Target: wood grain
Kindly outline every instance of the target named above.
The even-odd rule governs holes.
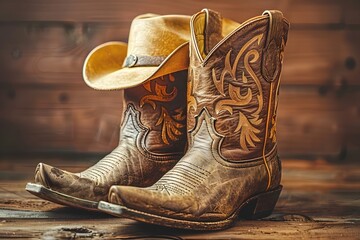
[[[175,1],[170,2],[165,0],[155,0],[150,2],[145,0],[124,0],[120,1],[114,0],[100,1],[90,0],[77,0],[76,2],[69,0],[57,1],[37,0],[28,1],[14,0],[0,0],[0,21],[56,21],[79,22],[119,22],[128,23],[136,16],[148,12],[163,14],[186,14],[191,15],[204,8],[210,8],[220,12],[225,16],[232,18],[238,21],[243,21],[255,15],[259,15],[266,9],[279,9],[286,13],[286,17],[294,24],[331,24],[354,23],[359,24],[359,15],[354,14],[359,7],[359,2],[356,0],[347,0],[343,1],[331,0],[279,0],[257,1],[245,1],[241,2],[234,0],[221,1],[213,0],[204,2],[187,0],[179,2]],[[349,16],[345,17],[349,10],[354,13]]]
[[[19,89],[12,93],[5,90],[1,89],[0,125],[0,145],[2,151],[43,151],[47,152],[56,151],[95,152],[106,152],[111,150],[117,144],[122,110],[122,104],[121,102],[122,92],[105,92],[97,91],[84,87],[84,90],[75,90],[67,88],[45,89],[39,88],[27,89],[29,88]]]
[[[286,154],[289,153],[296,155],[306,154],[316,156],[330,154],[341,157],[342,152],[346,150],[346,154],[359,153],[360,147],[360,142],[358,138],[360,133],[359,129],[360,117],[359,111],[360,107],[359,100],[360,95],[358,91],[353,92],[349,91],[342,95],[335,91],[329,92],[322,95],[315,89],[308,88],[308,89],[281,89],[278,113],[278,134],[280,153]]]
[[[135,221],[122,218],[116,218],[103,214],[87,212],[60,206],[35,197],[24,190],[25,183],[32,180],[32,171],[39,160],[72,171],[78,171],[87,167],[96,160],[78,158],[65,159],[59,158],[40,158],[34,159],[12,158],[0,158],[0,176],[9,175],[8,179],[0,182],[0,238],[52,238],[61,239],[65,238],[138,239],[185,239],[322,239],[357,239],[360,233],[359,223],[360,217],[359,195],[360,189],[359,180],[360,172],[356,164],[330,164],[324,161],[308,161],[297,159],[283,159],[283,175],[282,182],[284,188],[274,212],[271,216],[265,219],[256,221],[240,220],[231,228],[221,231],[204,232],[180,230],[139,223]]]
[[[3,76],[0,80],[0,84],[30,84],[35,83],[65,85],[83,85],[81,73],[84,60],[87,54],[96,46],[107,41],[118,40],[127,41],[128,26],[120,24],[54,24],[30,24],[21,23],[17,24],[0,24],[0,32],[7,33],[0,41],[0,68]],[[360,74],[360,49],[358,45],[360,38],[360,30],[313,30],[292,30],[289,36],[281,82],[285,85],[316,85],[339,88],[343,85],[360,85],[358,78]]]
[[[11,95],[10,90],[1,89],[0,121],[1,141],[2,150],[45,151],[53,151],[98,152],[107,152],[116,146],[121,114],[121,93],[116,91],[108,92],[95,91],[84,86],[83,90],[70,87],[42,88],[19,88]],[[320,94],[317,88],[312,87],[301,89],[290,87],[286,87],[281,90],[278,119],[278,134],[280,153],[291,156],[304,154],[325,157],[331,156],[340,157],[345,148],[348,154],[360,152],[360,144],[358,138],[360,131],[360,96],[357,91],[353,92],[347,90],[343,96],[335,90]]]
[[[313,158],[357,159],[360,154],[359,126],[360,66],[360,26],[359,1],[353,0],[338,1],[334,0],[303,1],[293,0],[246,1],[240,3],[234,0],[220,1],[211,0],[204,3],[200,1],[171,2],[160,0],[149,2],[144,0],[124,1],[109,0],[100,2],[80,0],[75,2],[70,0],[56,1],[35,0],[31,1],[9,0],[0,0],[0,152],[41,152],[48,151],[63,152],[108,152],[116,145],[119,122],[121,118],[121,96],[116,92],[97,92],[90,89],[84,84],[81,74],[83,62],[88,52],[101,43],[113,40],[127,41],[131,20],[135,16],[146,12],[192,14],[205,7],[212,8],[221,12],[224,16],[240,21],[259,14],[265,9],[281,9],[292,24],[285,54],[279,110],[278,133],[280,153],[286,156],[306,156]]]

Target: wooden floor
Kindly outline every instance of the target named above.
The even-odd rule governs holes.
[[[251,221],[239,220],[232,228],[222,231],[207,232],[185,231],[144,224],[126,219],[116,218],[100,213],[92,213],[64,207],[36,198],[24,190],[25,183],[31,180],[37,162],[45,162],[74,171],[78,171],[90,165],[96,161],[96,157],[87,157],[79,159],[79,157],[64,158],[54,157],[33,157],[27,160],[19,158],[0,158],[0,238],[11,239],[11,238],[56,239],[90,238],[111,239],[307,239],[311,238],[322,239],[360,239],[360,167],[354,163],[341,165],[320,160],[311,161],[283,159],[283,181],[284,189],[275,211],[271,216],[263,220]]]

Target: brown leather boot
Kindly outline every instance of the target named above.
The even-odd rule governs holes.
[[[192,16],[191,22],[190,61],[187,104],[188,113],[187,122],[189,131],[188,138],[189,147],[183,158],[155,184],[146,188],[123,186],[112,186],[109,192],[109,203],[99,202],[99,208],[108,213],[137,220],[171,227],[204,230],[222,229],[230,226],[239,216],[256,219],[270,215],[275,206],[282,188],[280,184],[281,174],[281,164],[277,155],[276,132],[276,112],[278,101],[279,81],[289,24],[280,11],[265,11],[263,15],[250,19],[226,36],[221,35],[221,18],[218,13],[206,9]]]
[[[37,166],[35,174],[35,183],[29,183],[26,188],[30,192],[40,197],[60,204],[93,210],[97,210],[98,201],[107,199],[108,190],[112,185],[117,184],[144,187],[152,185],[171,168],[175,165],[185,152],[186,138],[186,95],[188,59],[189,17],[173,15],[163,16],[148,14],[137,17],[133,22],[131,27],[128,48],[125,43],[112,42],[101,45],[90,53],[84,64],[84,79],[89,86],[96,89],[105,90],[124,89],[124,111],[120,134],[119,145],[108,155],[102,159],[95,165],[80,173],[73,173],[41,163]]]

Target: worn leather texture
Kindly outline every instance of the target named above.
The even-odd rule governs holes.
[[[153,184],[170,169],[184,154],[186,142],[186,85],[187,71],[181,71],[149,81],[145,84],[124,91],[124,113],[121,127],[119,144],[113,151],[87,170],[79,173],[73,173],[41,163],[36,167],[35,182],[51,189],[71,196],[94,201],[106,200],[109,188],[115,184],[145,187]]]
[[[171,219],[198,221],[220,221],[229,218],[248,198],[275,189],[279,186],[281,178],[281,164],[277,154],[276,135],[276,117],[281,69],[289,25],[279,11],[269,11],[260,16],[248,20],[235,29],[230,34],[222,36],[221,15],[206,8],[191,18],[190,62],[187,95],[187,122],[189,147],[183,158],[155,184],[146,188],[123,186],[113,186],[109,193],[109,201],[154,216],[161,216]]]

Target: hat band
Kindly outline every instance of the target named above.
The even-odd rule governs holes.
[[[164,56],[144,56],[131,54],[125,58],[123,65],[123,67],[130,67],[149,66],[158,66],[167,58]]]

